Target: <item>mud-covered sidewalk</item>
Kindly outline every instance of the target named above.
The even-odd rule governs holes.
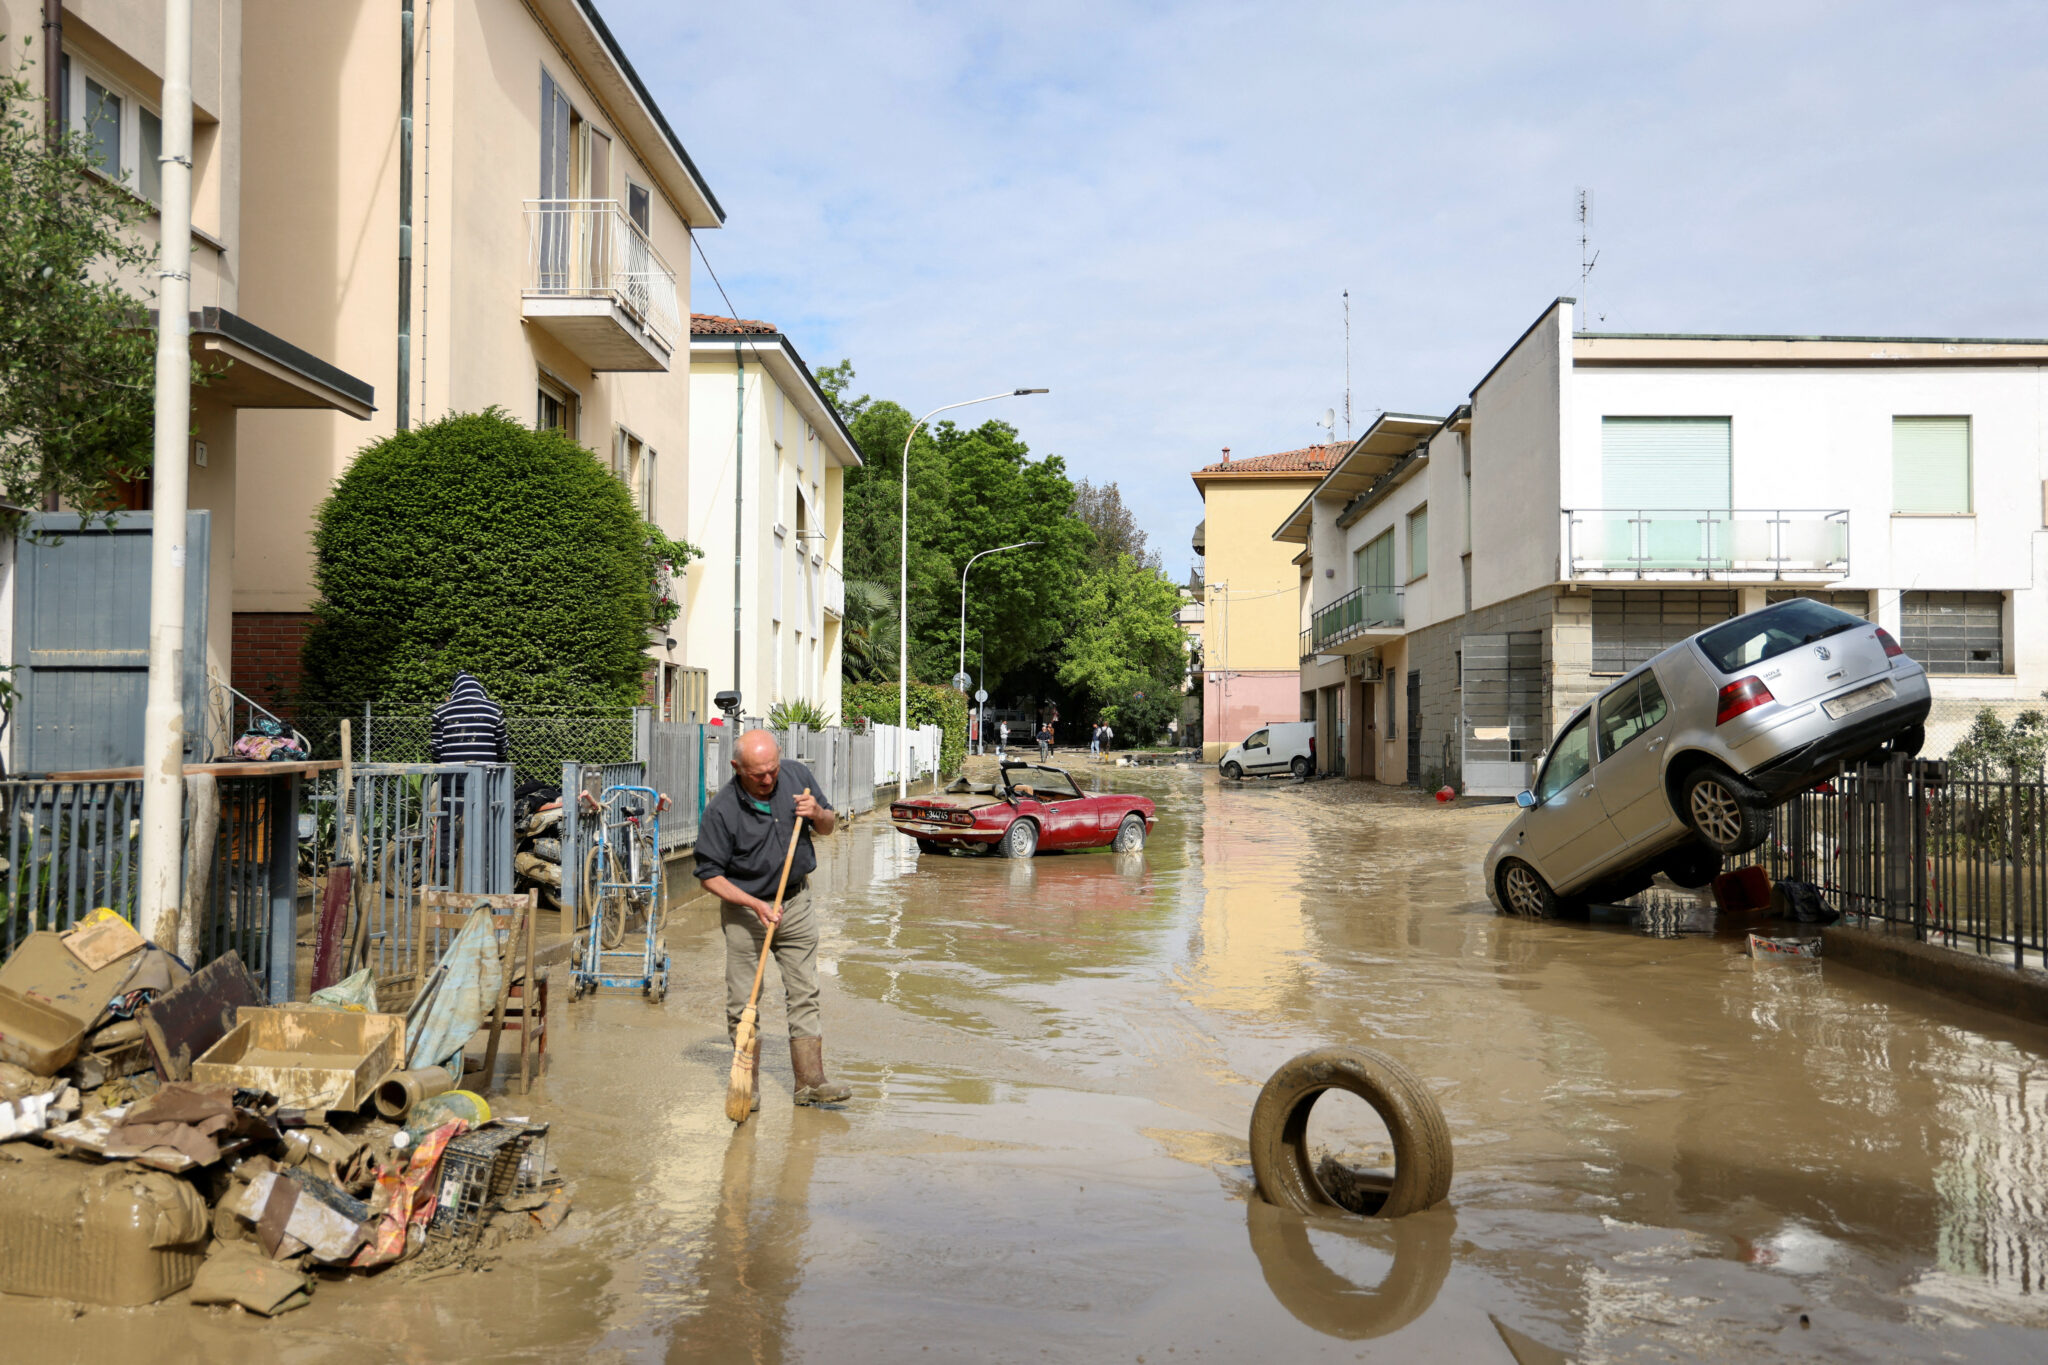
[[[1588,1360],[1839,1358],[2037,1360],[2044,1355],[2048,1034],[1816,962],[1754,963],[1700,911],[1665,905],[1642,922],[1530,924],[1493,915],[1474,869],[1507,810],[1361,799],[1349,784],[1221,783],[1210,770],[1089,767],[1082,780],[1153,795],[1162,818],[1143,857],[923,858],[876,817],[820,842],[827,1062],[858,1094],[842,1111],[793,1110],[778,1004],[767,1009],[763,1112],[737,1132],[721,1113],[727,1066],[715,917],[690,911],[671,924],[674,986],[662,1006],[624,995],[557,1006],[546,1078],[501,1109],[552,1123],[551,1150],[575,1186],[575,1212],[553,1236],[510,1245],[486,1268],[325,1283],[306,1309],[272,1322],[172,1301],[132,1311],[0,1298],[0,1336],[19,1359],[786,1360],[1514,1359],[1501,1331]],[[1251,1197],[1245,1127],[1259,1083],[1294,1052],[1338,1041],[1396,1054],[1442,1097],[1459,1163],[1448,1208],[1394,1224],[1302,1224]],[[1384,1139],[1367,1116],[1330,1102],[1312,1136],[1331,1150],[1369,1158]]]

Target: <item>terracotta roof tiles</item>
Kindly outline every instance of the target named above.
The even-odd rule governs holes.
[[[1199,474],[1260,473],[1324,473],[1335,467],[1350,444],[1349,442],[1317,445],[1255,457],[1233,460],[1228,459],[1207,465],[1195,472]]]
[[[758,320],[740,319],[719,315],[692,313],[690,330],[693,336],[716,335],[776,335],[780,330],[773,324]]]

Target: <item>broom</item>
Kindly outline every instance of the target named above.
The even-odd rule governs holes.
[[[751,1113],[754,1090],[757,1081],[755,1055],[757,1004],[777,923],[769,923],[749,1000],[735,1031],[734,1048],[725,1107],[726,1116],[735,1123],[744,1123]],[[804,822],[800,816],[795,823],[778,886],[775,904],[778,918]]]

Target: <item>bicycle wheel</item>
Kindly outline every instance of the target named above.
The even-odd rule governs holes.
[[[601,932],[602,946],[607,950],[616,950],[623,944],[626,931],[627,894],[618,888],[602,893],[601,899],[604,911]],[[607,880],[616,886],[626,880],[626,870],[617,845],[608,840],[602,847],[608,852],[605,861]]]

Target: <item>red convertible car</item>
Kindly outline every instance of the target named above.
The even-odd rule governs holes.
[[[1110,793],[1083,793],[1065,769],[1021,762],[1004,762],[994,783],[976,784],[959,778],[941,793],[894,802],[889,810],[896,829],[914,838],[923,853],[940,853],[955,848],[992,849],[1002,857],[1030,858],[1038,851],[1112,847],[1119,852],[1140,851],[1157,817],[1153,801],[1140,796]]]

